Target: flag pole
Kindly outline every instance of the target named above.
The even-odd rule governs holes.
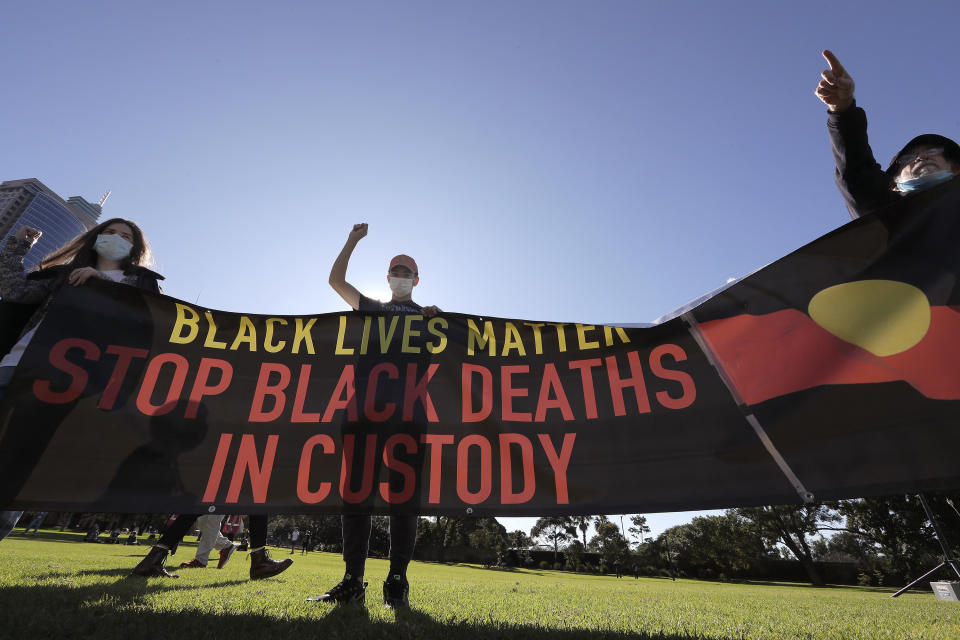
[[[691,335],[716,371],[741,411],[744,417],[780,470],[805,504],[814,503],[815,495],[807,489],[778,450],[754,414],[750,410],[731,379],[715,356],[701,332],[697,321],[690,310],[679,316],[686,324]]]
[[[938,520],[929,505],[924,494],[919,492],[919,498],[926,514],[934,529],[935,536],[940,546],[943,553],[944,561],[937,566],[913,581],[895,593],[891,595],[891,599],[897,597],[939,570],[945,566],[949,566],[960,579],[960,568],[957,561],[953,557],[953,553],[943,533]]]

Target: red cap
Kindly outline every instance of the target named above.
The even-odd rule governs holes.
[[[418,273],[418,268],[416,263],[412,257],[404,254],[401,254],[394,257],[390,262],[388,270],[396,266],[405,266],[410,269],[416,276]]]

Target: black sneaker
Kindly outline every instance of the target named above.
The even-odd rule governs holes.
[[[355,602],[362,606],[365,604],[365,590],[368,583],[353,579],[350,575],[346,575],[340,582],[324,594],[307,598],[307,602],[315,602],[332,603],[338,605],[344,605]]]
[[[408,593],[409,595],[409,584],[405,577],[399,574],[389,575],[383,586],[383,591],[384,603],[386,607],[394,610],[409,609]]]

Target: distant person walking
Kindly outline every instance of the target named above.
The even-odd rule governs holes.
[[[25,530],[24,535],[29,533],[32,528],[35,536],[38,532],[39,526],[41,526],[46,518],[49,512],[38,512],[33,518]]]
[[[302,537],[301,548],[301,555],[304,555],[310,551],[310,547],[312,542],[312,537],[309,531],[304,533]]]

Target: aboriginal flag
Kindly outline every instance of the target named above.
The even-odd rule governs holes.
[[[788,464],[814,495],[821,499],[898,492],[908,485],[918,490],[954,487],[960,446],[960,258],[960,179],[903,199],[872,216],[860,218],[794,252],[711,299],[692,311],[703,339],[742,403],[754,414]]]

